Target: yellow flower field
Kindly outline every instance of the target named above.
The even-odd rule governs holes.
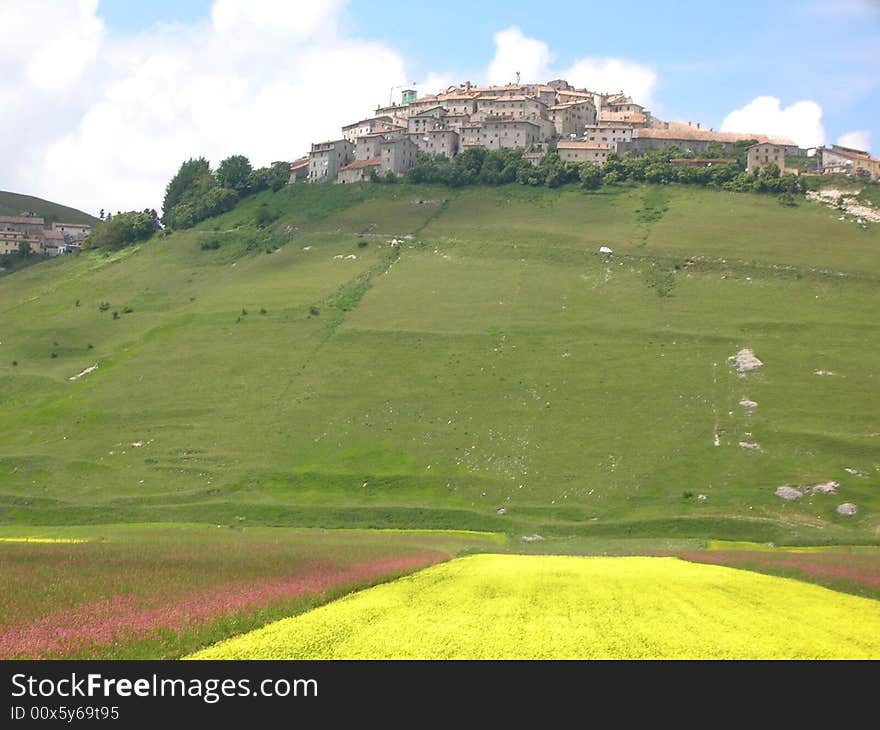
[[[476,555],[441,564],[390,583],[365,590],[311,611],[218,644],[188,657],[199,659],[521,659],[613,659],[880,658],[880,602],[792,580],[713,565],[693,564],[675,558]]]

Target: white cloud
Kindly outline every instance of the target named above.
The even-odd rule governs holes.
[[[489,66],[488,75],[489,83],[493,85],[503,85],[515,82],[519,71],[522,83],[534,83],[547,80],[546,75],[551,59],[549,47],[542,41],[526,37],[518,27],[513,26],[496,33],[494,37],[496,49],[494,57]]]
[[[488,81],[492,84],[506,84],[515,81],[517,71],[521,72],[521,80],[525,83],[541,82],[554,78],[564,78],[577,87],[583,87],[600,92],[617,92],[623,90],[638,102],[649,107],[653,105],[653,94],[658,75],[652,68],[626,59],[585,57],[576,61],[566,69],[553,68],[553,56],[547,44],[540,40],[528,37],[517,27],[512,26],[495,34],[495,55],[489,66]]]
[[[870,151],[871,133],[867,130],[857,130],[841,134],[836,143],[842,146],[865,151]]]
[[[802,100],[783,108],[778,98],[769,96],[759,96],[744,107],[729,113],[722,123],[720,130],[734,132],[751,132],[791,139],[802,147],[812,147],[824,144],[825,134],[821,119],[823,110],[819,104],[811,100]]]
[[[202,155],[217,163],[229,154],[246,154],[256,166],[307,153],[310,142],[340,136],[340,125],[361,118],[387,100],[390,87],[407,82],[403,59],[387,45],[346,38],[340,31],[346,4],[343,0],[310,0],[309,5],[278,0],[215,0],[210,18],[192,24],[155,27],[137,36],[116,37],[106,33],[94,0],[43,0],[44,12],[34,11],[35,0],[4,0],[0,5],[0,27],[9,19],[32,24],[31,36],[75,39],[74,60],[57,54],[35,66],[29,55],[0,43],[0,91],[5,99],[22,99],[21,88],[26,89],[25,101],[0,115],[0,159],[4,159],[0,187],[39,195],[91,211],[160,207],[165,185],[185,158]]]
[[[657,73],[650,67],[624,59],[612,58],[585,58],[578,61],[566,70],[562,72],[561,76],[577,87],[584,87],[594,91],[605,92],[616,92],[623,91],[637,102],[649,108],[654,104],[653,95],[657,80]]]

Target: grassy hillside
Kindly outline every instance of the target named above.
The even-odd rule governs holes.
[[[41,264],[0,281],[0,522],[19,524],[167,521],[313,526],[443,527],[576,536],[690,536],[798,542],[876,541],[880,535],[880,390],[877,386],[880,225],[865,230],[814,203],[783,209],[772,197],[671,186],[606,189],[596,193],[516,187],[462,189],[370,185],[293,188],[255,196],[219,219],[109,256],[91,253]],[[837,494],[816,493],[788,503],[773,493],[781,485],[804,487],[831,480],[840,484]],[[743,347],[753,348],[765,367],[741,376],[726,360]],[[265,230],[252,224],[260,205],[279,217]],[[856,516],[840,516],[834,508],[845,501],[858,505]]]
[[[25,211],[31,211],[51,222],[82,223],[94,225],[99,220],[93,216],[76,209],[39,198],[0,190],[0,216],[16,216]]]

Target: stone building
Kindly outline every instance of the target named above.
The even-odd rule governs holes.
[[[770,164],[775,164],[781,172],[785,172],[785,147],[781,147],[778,143],[766,142],[753,145],[748,148],[747,155],[747,165],[746,170],[750,173],[756,172]]]
[[[306,156],[291,163],[290,168],[290,172],[288,182],[292,184],[308,178],[310,157]]]
[[[420,152],[423,152],[433,156],[442,156],[451,159],[459,152],[459,134],[455,131],[448,129],[433,129],[421,133],[408,135],[418,148]]]
[[[609,144],[582,141],[566,140],[562,140],[557,145],[557,151],[561,160],[565,162],[581,163],[590,162],[600,166],[605,164],[609,155],[613,152],[613,148]]]
[[[534,121],[502,118],[498,117],[486,117],[481,123],[479,140],[482,146],[491,149],[512,148],[517,147],[528,150],[534,145],[542,141],[541,134],[541,126]]]
[[[332,181],[336,176],[341,168],[353,161],[354,146],[349,140],[341,139],[332,141],[312,144],[309,160],[309,166],[308,179],[310,183],[319,183]]]
[[[34,247],[30,239],[27,238],[25,234],[20,231],[4,230],[0,230],[0,255],[18,253],[21,243],[26,241],[31,243],[32,248]]]
[[[40,245],[40,251],[48,256],[53,257],[67,253],[67,246],[64,234],[59,230],[47,229],[42,232],[42,239]]]
[[[828,174],[836,172],[849,173],[855,173],[859,170],[863,170],[871,179],[876,180],[880,179],[880,158],[873,157],[866,151],[835,145],[824,147],[816,152],[821,155],[820,162],[820,168],[822,172]]]
[[[538,98],[520,95],[511,96],[482,97],[477,100],[476,110],[471,117],[474,121],[482,121],[489,117],[504,117],[514,119],[524,119],[534,121],[548,118],[547,111],[547,105]]]
[[[618,143],[618,152],[622,154],[628,152],[639,155],[650,149],[662,149],[675,146],[685,152],[697,154],[704,153],[712,142],[719,144],[724,152],[733,152],[736,141],[753,139],[761,143],[772,142],[787,149],[796,150],[797,146],[788,139],[772,139],[764,135],[748,133],[719,132],[702,128],[698,125],[670,124],[668,128],[639,128],[634,130],[632,140]]]
[[[0,216],[0,231],[18,231],[29,237],[39,238],[45,228],[45,222],[43,218],[34,215],[27,214],[18,216]]]
[[[388,171],[400,176],[405,173],[414,165],[418,152],[418,146],[408,137],[400,137],[400,138],[384,140],[380,145],[380,155],[381,160],[380,173],[386,175]]]
[[[586,99],[582,100],[548,107],[548,117],[554,124],[554,133],[560,137],[568,137],[572,135],[583,137],[585,126],[595,123],[597,115],[595,107],[592,100]]]
[[[354,143],[358,137],[377,132],[383,132],[388,131],[395,126],[391,116],[383,115],[362,120],[342,127],[342,134],[344,139],[350,142]]]
[[[370,180],[373,170],[378,174],[381,167],[381,157],[377,156],[373,158],[365,160],[356,160],[350,163],[341,169],[337,177],[337,182],[341,184],[361,182]]]
[[[84,240],[91,233],[91,226],[87,224],[78,224],[57,222],[52,224],[53,230],[59,231],[63,234],[65,242],[72,243]]]
[[[634,127],[628,124],[622,123],[598,123],[586,125],[584,132],[584,141],[610,144],[616,151],[618,143],[632,141]]]
[[[407,133],[412,134],[420,134],[432,130],[445,128],[447,113],[444,107],[438,105],[411,116],[407,119]]]

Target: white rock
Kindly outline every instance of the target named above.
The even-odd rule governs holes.
[[[745,398],[739,402],[739,405],[745,408],[749,409],[753,409],[757,407],[758,403],[749,399]]]
[[[522,536],[521,539],[524,542],[535,542],[545,540],[542,536],[538,534],[534,534],[530,535]]]
[[[837,506],[836,511],[839,514],[847,516],[855,515],[857,512],[857,506],[852,503],[844,503]]]
[[[611,254],[613,253],[612,249],[606,246],[601,246],[599,249],[599,253],[606,254]]]
[[[823,483],[817,484],[810,488],[809,491],[814,494],[825,493],[835,493],[841,484],[834,480]]]
[[[739,447],[744,449],[751,450],[755,450],[760,451],[761,447],[758,443],[741,441],[739,443]]]
[[[742,348],[735,356],[731,356],[728,361],[736,366],[737,370],[742,373],[754,370],[763,366],[763,362],[756,357],[754,352],[749,348]]]
[[[785,485],[779,487],[775,490],[775,494],[785,500],[788,501],[798,499],[804,495],[801,491],[790,486]]]

